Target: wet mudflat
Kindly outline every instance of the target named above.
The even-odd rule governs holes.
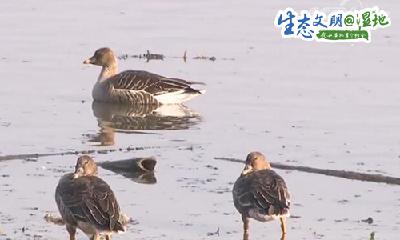
[[[373,32],[371,44],[327,44],[282,40],[272,21],[277,11],[289,6],[300,9],[341,5],[330,2],[302,3],[290,1],[279,3],[235,1],[231,3],[171,1],[143,2],[117,1],[113,2],[81,1],[58,2],[43,0],[41,1],[0,2],[0,43],[0,70],[3,85],[0,89],[0,155],[47,153],[94,150],[93,157],[98,161],[110,161],[138,157],[154,157],[157,161],[154,184],[141,184],[114,172],[100,168],[100,175],[114,190],[124,212],[135,220],[124,235],[115,235],[113,239],[241,239],[242,221],[233,206],[231,189],[242,168],[242,164],[214,159],[220,157],[244,158],[250,150],[263,151],[271,161],[288,164],[382,174],[399,178],[400,162],[400,104],[397,57],[400,53],[397,25]],[[288,239],[368,239],[373,231],[376,239],[396,239],[400,230],[400,188],[396,185],[362,182],[294,171],[276,170],[286,180],[293,199],[292,213],[295,217],[288,220]],[[68,238],[64,227],[48,223],[43,218],[46,213],[58,214],[53,192],[61,175],[73,170],[77,155],[63,155],[0,161],[0,239],[57,239]],[[135,55],[149,51],[165,55],[163,61],[128,58],[120,61],[120,69],[141,69],[167,76],[205,82],[207,92],[181,108],[147,109],[126,109],[92,104],[91,91],[100,69],[93,66],[83,66],[81,62],[101,46],[109,46],[119,54]],[[279,222],[263,223],[251,222],[250,239],[280,239]],[[370,1],[364,4],[376,5],[388,11],[394,23],[398,21],[399,3]],[[199,56],[216,57],[215,61],[194,58]],[[80,232],[77,239],[87,239]],[[354,7],[355,3],[348,1],[347,6]],[[181,57],[186,50],[186,63]]]

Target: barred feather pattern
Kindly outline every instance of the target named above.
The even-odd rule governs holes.
[[[164,94],[181,91],[185,94],[192,94],[196,95],[201,94],[201,92],[190,87],[192,83],[181,79],[171,78],[166,78],[162,76],[145,71],[133,70],[128,70],[115,75],[105,80],[105,81],[96,83],[93,93],[93,96],[95,100],[106,102],[137,104],[160,104],[155,97]]]
[[[254,213],[267,216],[273,216],[288,215],[290,206],[290,195],[286,186],[286,184],[282,177],[272,170],[259,170],[240,176],[234,184],[233,192],[234,204],[237,210],[246,217],[252,217],[250,213]]]
[[[79,222],[88,223],[100,232],[113,232],[124,231],[123,223],[121,223],[121,214],[119,206],[113,192],[110,188],[108,184],[101,179],[95,176],[85,176],[74,179],[73,174],[66,174],[61,178],[57,187],[55,197],[58,208],[63,219],[66,224],[77,227]],[[86,233],[90,235],[94,233]]]

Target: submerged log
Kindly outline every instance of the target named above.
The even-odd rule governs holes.
[[[271,162],[271,166],[274,168],[286,170],[293,170],[305,172],[309,173],[320,174],[336,177],[349,179],[363,181],[382,183],[400,185],[400,178],[393,177],[387,176],[380,174],[372,174],[356,172],[352,171],[340,170],[322,169],[305,166],[297,166]],[[216,157],[213,159],[241,163],[245,163],[245,161],[239,159],[231,158],[220,157]]]
[[[154,174],[154,168],[156,164],[156,160],[153,158],[133,158],[129,159],[114,161],[99,162],[98,165],[103,168],[109,170],[113,172],[121,175],[134,181],[139,183],[152,184],[156,183],[157,181]]]

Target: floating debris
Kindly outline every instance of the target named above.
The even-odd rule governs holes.
[[[209,232],[208,231],[207,236],[212,236],[217,235],[215,236],[220,236],[220,229],[219,226],[216,232]]]
[[[216,61],[216,57],[212,56],[213,57],[201,56],[196,56],[198,57],[194,57],[193,59],[198,60],[205,60]]]
[[[145,52],[147,53],[134,55],[123,54],[119,56],[118,57],[119,60],[125,60],[129,58],[133,58],[144,59],[148,62],[151,60],[164,60],[165,56],[162,54],[158,54],[152,53],[148,50]]]
[[[338,203],[342,204],[346,204],[350,201],[346,199],[341,199],[343,200],[339,200]]]
[[[145,55],[145,57],[147,61],[152,60],[162,60],[164,59],[164,55],[162,54],[154,54],[150,53],[150,52],[148,49]]]
[[[119,60],[126,60],[129,58],[141,59],[145,59],[147,63],[151,60],[163,60],[167,57],[163,54],[155,53],[151,53],[150,50],[147,50],[146,53],[140,54],[123,54],[119,56],[118,57]],[[214,56],[196,56],[191,58],[191,59],[196,60],[202,60],[215,61],[218,59]],[[168,58],[182,59],[185,63],[189,59],[188,56],[186,49],[183,54],[183,56],[179,57],[175,56],[171,56]],[[234,58],[222,57],[218,60],[228,61],[232,61],[235,60]]]
[[[368,217],[368,218],[361,220],[361,222],[366,222],[364,223],[372,224],[374,220],[373,219],[372,217]]]
[[[218,170],[218,167],[217,167],[210,165],[206,165],[205,167],[212,170]]]

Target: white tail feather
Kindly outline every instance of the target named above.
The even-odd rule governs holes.
[[[177,104],[185,102],[192,99],[197,96],[200,95],[199,93],[185,93],[185,90],[181,90],[173,92],[172,92],[155,96],[155,99],[161,103],[164,104]],[[203,93],[204,90],[201,91],[201,94]]]

